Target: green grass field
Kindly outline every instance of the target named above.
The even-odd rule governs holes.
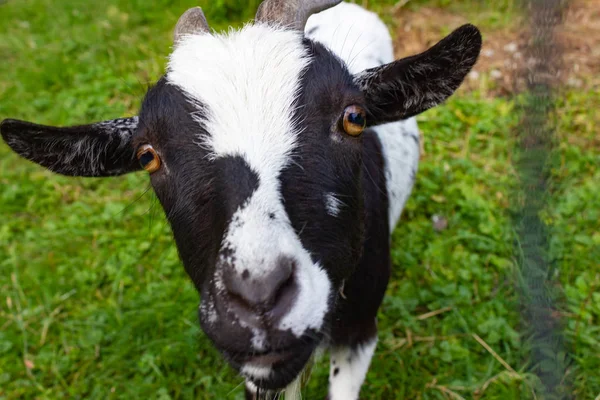
[[[59,177],[17,157],[0,143],[0,399],[242,399],[242,380],[227,367],[202,333],[197,322],[198,297],[179,262],[169,228],[144,173],[103,180]],[[461,92],[444,105],[418,117],[426,142],[417,184],[393,238],[393,278],[380,313],[380,342],[360,398],[367,399],[535,399],[536,377],[530,373],[530,343],[523,334],[529,321],[521,321],[511,208],[518,177],[512,164],[519,115],[512,100],[492,98],[482,91]],[[134,114],[147,87],[162,74],[171,45],[171,33],[178,16],[197,0],[9,0],[0,6],[0,119],[10,117],[57,125],[76,124]],[[569,357],[566,379],[573,382],[572,393],[578,399],[600,399],[600,171],[600,144],[595,127],[599,124],[600,92],[594,88],[560,92],[557,114],[559,127],[551,167],[552,180],[550,205],[543,215],[551,233],[550,248]],[[215,0],[204,4],[211,26],[221,29],[252,17],[258,1]],[[318,363],[303,398],[324,399],[328,368],[326,358]],[[426,5],[453,7],[467,16],[475,11],[443,1],[410,1],[412,11]],[[431,224],[434,214],[448,219],[448,228],[438,233]],[[368,6],[383,12],[395,1],[370,1]],[[499,18],[478,19],[493,26],[506,22]]]

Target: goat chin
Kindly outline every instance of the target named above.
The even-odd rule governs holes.
[[[312,373],[314,364],[322,358],[324,352],[324,348],[318,347],[311,357],[302,371],[295,380],[291,383],[283,390],[284,400],[301,400],[302,398],[301,390],[303,385],[308,381]]]

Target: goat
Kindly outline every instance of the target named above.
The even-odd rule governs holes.
[[[385,25],[375,14],[339,0],[264,0],[259,7],[255,22],[224,34],[212,33],[200,8],[189,9],[176,24],[174,46],[165,75],[146,93],[138,116],[66,128],[43,126],[16,120],[4,120],[0,127],[3,139],[16,153],[57,173],[71,176],[108,177],[145,169],[169,221],[183,266],[200,295],[199,318],[202,329],[228,362],[245,378],[247,399],[268,396],[294,384],[318,347],[330,349],[329,400],[357,399],[377,344],[377,315],[390,275],[390,236],[413,186],[419,159],[419,132],[414,116],[445,101],[458,88],[478,58],[481,47],[481,33],[472,25],[463,25],[424,53],[394,61],[392,41]]]

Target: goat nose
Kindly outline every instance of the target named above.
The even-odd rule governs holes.
[[[254,277],[247,269],[241,275],[233,268],[226,268],[223,272],[223,282],[234,305],[234,312],[244,319],[248,317],[254,318],[259,314],[268,314],[271,319],[279,319],[288,311],[295,297],[297,290],[294,274],[296,263],[294,259],[289,257],[279,257],[269,271]]]

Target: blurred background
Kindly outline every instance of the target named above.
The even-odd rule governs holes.
[[[524,94],[520,71],[527,68],[525,21],[517,1],[371,0],[358,2],[380,14],[391,30],[398,58],[422,51],[466,21],[483,29],[484,47],[479,63],[460,90],[446,104],[418,116],[423,138],[422,161],[414,190],[393,237],[393,277],[379,315],[380,341],[362,393],[362,399],[534,399],[539,380],[532,368],[528,321],[521,317],[522,300],[517,289],[520,277],[515,249],[516,235],[511,218],[520,202],[513,195],[519,183],[513,162],[517,128],[522,116],[517,104]],[[0,143],[0,399],[242,399],[242,380],[228,368],[200,330],[197,320],[198,297],[178,260],[170,230],[144,173],[103,180],[58,177],[12,154],[4,143]],[[69,125],[134,115],[147,88],[162,75],[172,43],[172,28],[186,8],[201,4],[213,29],[236,27],[253,18],[259,0],[3,0],[0,9],[0,118],[18,118],[44,124]],[[595,129],[600,121],[600,6],[596,0],[573,0],[556,37],[563,50],[564,69],[556,79],[555,134],[549,161],[550,197],[541,215],[550,235],[548,247],[557,306],[555,316],[560,321],[566,343],[557,363],[571,385],[569,397],[600,400],[600,171],[600,138]],[[326,396],[328,365],[326,355],[316,366],[303,398],[322,399]]]

